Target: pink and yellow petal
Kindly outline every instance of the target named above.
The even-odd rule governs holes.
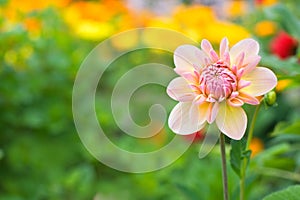
[[[172,131],[178,134],[182,135],[186,135],[191,134],[203,128],[204,124],[205,123],[200,123],[203,121],[200,117],[199,111],[199,107],[197,106],[193,106],[191,102],[179,102],[173,109],[170,114],[168,121],[169,126]]]
[[[237,98],[241,99],[242,101],[248,104],[255,105],[261,104],[260,103],[260,101],[255,97],[245,93],[241,92],[239,92],[239,96]]]
[[[192,119],[191,123],[196,124],[198,124],[198,126],[201,126],[205,124],[206,118],[206,113],[207,113],[209,108],[208,103],[204,103],[200,105],[194,104],[191,105],[190,114],[190,118],[192,118]]]
[[[246,58],[245,59],[242,65],[243,66],[245,71],[244,70],[244,74],[246,74],[252,71],[257,66],[261,59],[261,57],[257,55],[252,55],[254,56],[249,56]]]
[[[206,54],[209,58],[210,63],[211,61],[216,62],[219,60],[219,56],[218,55],[213,48],[211,44],[208,40],[204,39],[201,42],[201,48]]]
[[[219,108],[219,112],[216,118],[216,123],[220,131],[229,137],[235,140],[240,140],[244,135],[246,130],[247,124],[247,116],[245,112],[242,108],[243,107],[234,107],[230,106],[225,103],[221,103]]]
[[[206,118],[208,123],[210,124],[214,122],[217,116],[219,109],[219,103],[217,102],[213,103],[205,103],[208,104],[207,107],[207,113]]]
[[[211,44],[208,40],[204,39],[201,41],[201,48],[208,56],[210,53],[212,49],[213,51],[213,48]]]
[[[231,48],[229,52],[230,54],[231,60],[233,64],[236,64],[239,60],[241,52],[245,52],[243,53],[245,54],[244,57],[246,61],[247,57],[253,56],[258,54],[259,50],[259,43],[252,39],[244,39],[237,43]]]
[[[179,101],[185,102],[189,101],[190,102],[194,100],[195,96],[195,95],[192,90],[189,86],[185,79],[181,77],[177,77],[170,82],[167,88],[167,94],[173,99]]]
[[[238,107],[242,106],[244,103],[244,101],[236,97],[234,98],[228,99],[227,102],[229,106]]]
[[[176,67],[175,70],[176,73],[180,75],[187,72],[193,73],[194,69],[198,70],[202,68],[205,64],[205,60],[207,56],[198,48],[192,45],[182,45],[177,48],[174,53],[174,63]]]
[[[241,89],[241,92],[248,94],[252,96],[258,96],[263,95],[268,92],[272,90],[277,84],[277,78],[273,72],[270,69],[262,67],[256,67],[254,70],[247,74],[242,77],[242,79],[246,81],[250,81],[251,83],[250,85],[246,87]]]
[[[226,54],[229,50],[229,43],[227,38],[225,38],[227,37],[223,38],[220,44],[219,55],[220,53],[220,58],[224,60],[224,57],[226,57]]]

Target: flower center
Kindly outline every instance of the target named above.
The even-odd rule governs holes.
[[[200,77],[200,89],[207,97],[207,101],[211,102],[222,101],[230,96],[232,92],[236,91],[237,89],[237,78],[235,74],[234,74],[227,64],[222,61],[218,61],[218,62],[209,65],[202,69],[202,71]]]

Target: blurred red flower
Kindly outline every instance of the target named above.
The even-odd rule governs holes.
[[[271,42],[270,45],[270,49],[273,54],[278,56],[279,58],[284,59],[296,54],[296,51],[298,44],[297,40],[287,33],[282,31],[276,36],[274,38]]]

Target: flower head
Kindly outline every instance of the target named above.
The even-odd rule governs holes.
[[[175,72],[182,77],[174,78],[168,85],[167,92],[170,97],[180,102],[172,109],[169,118],[169,126],[175,133],[184,135],[191,134],[203,128],[206,124],[215,122],[219,129],[230,138],[238,140],[242,138],[245,132],[247,125],[247,116],[241,106],[245,103],[255,105],[260,103],[257,97],[262,95],[273,89],[277,83],[277,79],[274,73],[267,68],[257,66],[261,58],[258,54],[259,50],[259,45],[254,39],[245,39],[239,42],[229,49],[229,44],[227,38],[223,38],[221,42],[219,52],[219,56],[208,41],[204,39],[201,43],[201,49],[191,45],[183,45],[178,47],[174,53]]]

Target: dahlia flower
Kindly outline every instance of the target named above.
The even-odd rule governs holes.
[[[218,55],[208,40],[204,39],[201,43],[201,49],[191,45],[184,45],[180,46],[175,50],[174,55],[175,72],[180,76],[172,80],[167,87],[167,93],[173,99],[180,102],[173,108],[170,114],[168,122],[169,126],[173,132],[183,135],[191,134],[200,130],[207,124],[215,122],[219,130],[230,138],[237,140],[241,139],[245,132],[247,125],[247,116],[242,107],[245,103],[253,105],[257,105],[261,103],[257,97],[265,94],[274,88],[277,83],[277,79],[274,73],[270,69],[263,67],[257,67],[261,58],[258,54],[259,50],[259,45],[254,39],[245,39],[240,41],[229,49],[229,44],[227,38],[223,38],[221,42]]]

